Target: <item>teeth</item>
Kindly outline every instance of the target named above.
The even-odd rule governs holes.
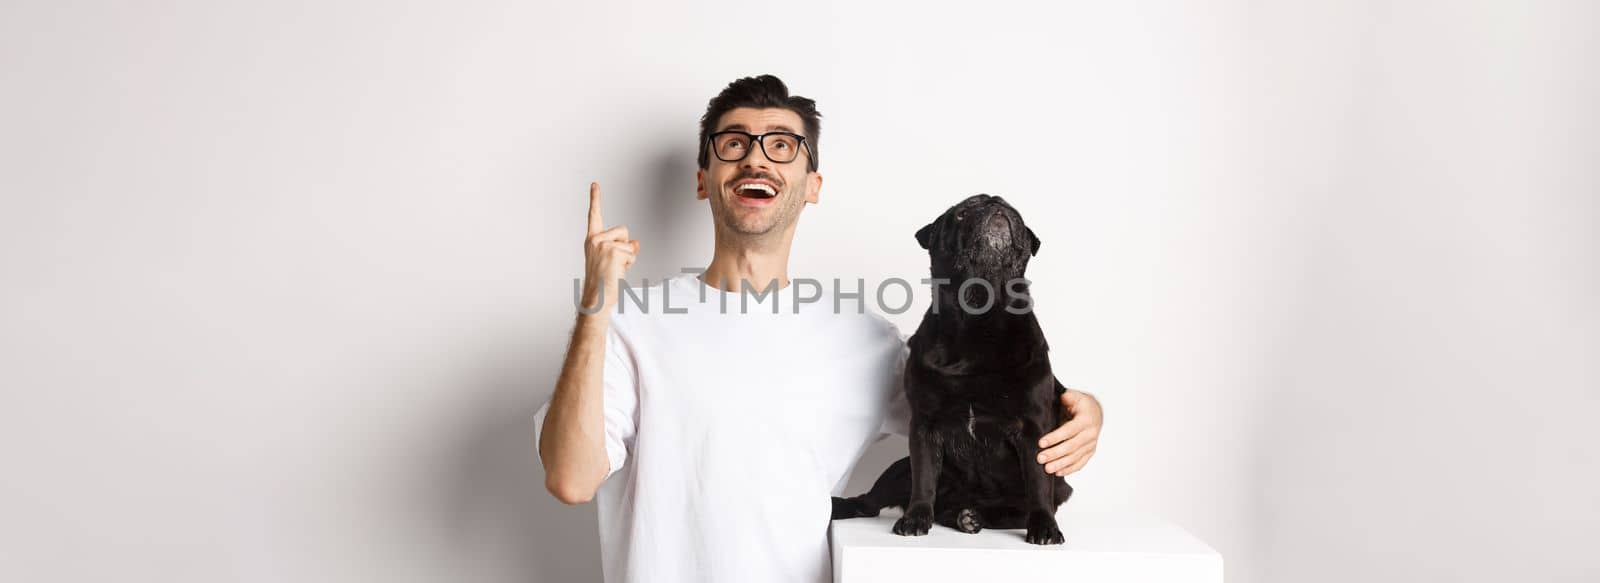
[[[770,187],[764,184],[753,183],[740,186],[740,190],[758,190],[764,193],[768,196],[775,196],[775,191]]]

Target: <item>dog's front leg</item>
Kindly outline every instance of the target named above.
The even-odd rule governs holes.
[[[1031,423],[1025,423],[1023,430],[1013,435],[1012,441],[1021,463],[1024,491],[1024,510],[1026,514],[1026,542],[1033,544],[1063,544],[1064,538],[1054,517],[1055,507],[1051,480],[1057,479],[1045,471],[1044,466],[1036,461],[1040,452],[1038,441],[1043,435],[1042,430]]]
[[[911,467],[911,495],[904,515],[894,524],[893,533],[904,536],[919,536],[928,534],[933,522],[933,508],[942,461],[943,447],[939,432],[934,430],[928,419],[913,412],[913,429],[909,439]]]

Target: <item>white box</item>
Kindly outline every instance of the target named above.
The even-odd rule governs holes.
[[[1066,542],[1061,545],[1032,545],[1023,541],[1023,530],[987,530],[971,535],[935,524],[926,536],[904,537],[892,533],[891,528],[901,511],[887,508],[879,517],[833,520],[830,530],[834,583],[975,583],[991,581],[1059,581],[1077,583],[1222,583],[1223,559],[1215,550],[1175,525],[1153,518],[1130,515],[1074,512],[1065,509],[1057,515]]]

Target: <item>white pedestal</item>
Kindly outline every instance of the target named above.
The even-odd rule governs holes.
[[[1063,511],[1057,516],[1066,541],[1064,545],[1042,546],[1025,543],[1022,530],[986,530],[971,535],[935,524],[927,536],[901,537],[890,531],[901,511],[887,508],[879,517],[836,520],[830,529],[834,583],[933,583],[944,582],[977,583],[991,581],[1063,581],[1075,583],[1221,583],[1223,579],[1223,558],[1206,544],[1174,525],[1148,517]]]

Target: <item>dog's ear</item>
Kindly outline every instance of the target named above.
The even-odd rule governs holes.
[[[939,221],[935,221],[925,226],[915,233],[915,237],[923,249],[931,249],[932,238],[935,227]]]
[[[1030,228],[1024,227],[1029,240],[1031,250],[1030,255],[1036,255],[1041,245],[1041,241]]]

